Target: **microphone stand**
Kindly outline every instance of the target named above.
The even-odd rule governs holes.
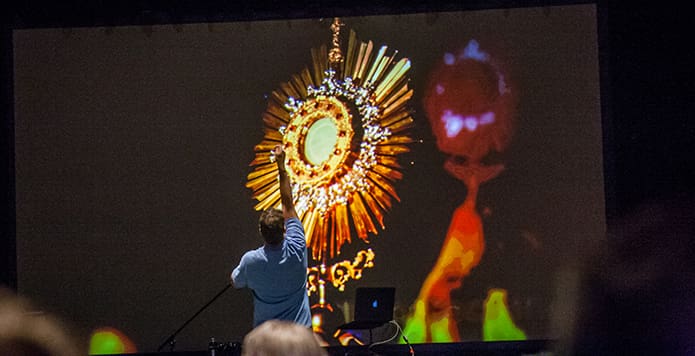
[[[209,301],[203,306],[191,317],[185,322],[158,347],[157,352],[161,351],[168,343],[171,347],[170,351],[173,351],[174,347],[176,343],[175,337],[194,319],[228,289],[231,287],[231,283],[227,283],[225,287],[219,292]]]

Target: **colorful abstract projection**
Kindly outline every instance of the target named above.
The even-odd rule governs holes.
[[[468,190],[463,202],[454,212],[437,261],[425,280],[407,318],[404,334],[413,343],[460,341],[459,329],[452,310],[451,291],[461,287],[463,279],[481,260],[485,246],[482,220],[476,209],[477,194],[480,184],[496,177],[505,167],[500,163],[482,163],[487,155],[493,151],[501,152],[506,148],[512,135],[516,94],[510,87],[501,65],[489,54],[481,50],[477,41],[471,40],[459,54],[446,53],[431,73],[423,102],[425,110],[440,151],[450,155],[444,167],[452,175],[463,182]]]
[[[413,142],[406,132],[414,123],[407,105],[413,94],[406,74],[410,67],[408,58],[399,59],[386,46],[376,49],[373,42],[359,42],[354,32],[350,32],[345,55],[341,51],[339,38],[341,23],[336,19],[333,24],[333,47],[329,52],[325,46],[312,50],[312,66],[295,75],[271,94],[263,118],[265,133],[263,140],[255,146],[255,159],[249,164],[255,168],[248,176],[247,187],[253,189],[253,197],[258,200],[256,211],[281,206],[276,166],[272,161],[270,150],[277,144],[282,144],[286,152],[287,171],[291,181],[297,211],[304,226],[312,256],[320,264],[310,269],[309,293],[321,292],[327,282],[342,291],[347,280],[359,278],[363,269],[373,266],[374,253],[370,250],[359,251],[353,261],[344,261],[331,265],[329,260],[340,254],[343,245],[352,241],[351,230],[355,231],[359,239],[368,242],[369,233],[377,234],[377,224],[384,229],[384,213],[392,206],[392,199],[400,200],[393,186],[394,182],[402,178],[397,156],[408,151],[408,144]]]

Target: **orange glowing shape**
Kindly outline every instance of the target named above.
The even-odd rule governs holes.
[[[460,340],[457,324],[452,314],[451,291],[460,287],[462,280],[479,262],[484,250],[483,227],[479,214],[475,210],[475,192],[469,193],[465,201],[454,212],[444,243],[437,261],[422,286],[414,306],[414,310],[408,319],[404,331],[410,341],[415,343],[436,342],[454,342]]]

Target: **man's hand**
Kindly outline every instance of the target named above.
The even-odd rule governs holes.
[[[275,158],[279,170],[284,171],[285,169],[285,152],[282,145],[279,144],[274,147],[272,152]]]
[[[281,200],[283,211],[283,215],[285,219],[292,217],[297,217],[293,201],[290,183],[285,166],[285,152],[282,145],[276,145],[273,150],[274,155],[277,163],[279,179]]]

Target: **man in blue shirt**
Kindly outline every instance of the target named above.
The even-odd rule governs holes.
[[[259,219],[259,231],[265,242],[263,246],[245,253],[231,275],[231,282],[235,288],[250,288],[253,294],[254,304],[254,327],[268,320],[275,319],[287,320],[311,328],[311,314],[306,287],[308,262],[304,229],[295,211],[289,179],[285,167],[285,153],[281,145],[277,145],[273,151],[277,164],[279,179],[282,210],[270,208],[262,212]]]

